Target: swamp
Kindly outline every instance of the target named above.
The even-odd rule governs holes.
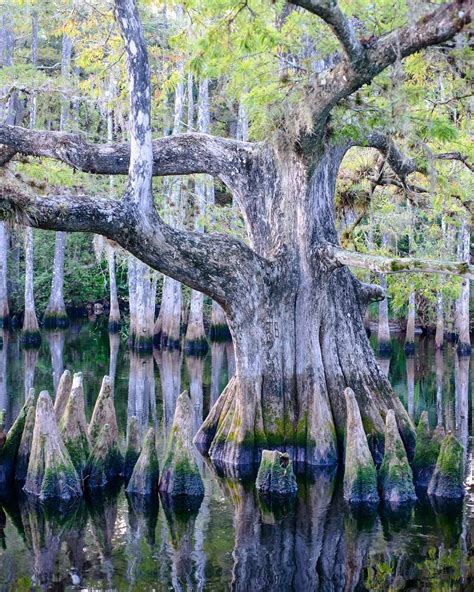
[[[0,590],[343,591],[472,590],[474,585],[474,423],[472,331],[474,144],[472,136],[474,0],[96,0],[6,0],[0,4]]]

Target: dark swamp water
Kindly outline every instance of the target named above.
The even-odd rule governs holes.
[[[9,590],[203,590],[274,591],[429,590],[474,590],[474,493],[469,490],[464,502],[443,507],[424,498],[398,511],[382,505],[372,512],[353,511],[342,502],[340,475],[321,471],[299,479],[298,499],[284,507],[271,507],[258,497],[252,483],[218,477],[204,459],[199,461],[207,492],[198,511],[176,511],[157,500],[150,504],[125,495],[123,488],[94,495],[69,508],[37,506],[18,492],[0,497],[0,590]],[[178,352],[156,352],[154,357],[138,357],[130,354],[117,335],[110,338],[100,325],[84,324],[72,326],[67,332],[44,334],[39,352],[22,351],[17,334],[6,334],[0,356],[0,407],[7,410],[7,426],[16,416],[30,385],[52,392],[64,367],[83,372],[89,418],[104,374],[115,376],[115,401],[121,433],[125,436],[128,415],[137,414],[142,428],[156,421],[162,449],[171,424],[177,394],[189,387],[194,407],[196,429],[233,372],[232,344],[213,344],[205,360],[187,358]],[[458,433],[470,451],[469,440],[473,432],[472,391],[474,360],[458,360],[449,345],[444,354],[436,356],[431,340],[419,340],[415,358],[407,359],[399,342],[395,340],[392,360],[383,360],[393,386],[415,420],[427,409],[432,427],[439,422]],[[471,463],[467,454],[469,484]]]

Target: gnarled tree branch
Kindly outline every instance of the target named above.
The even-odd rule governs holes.
[[[369,83],[380,73],[389,66],[399,60],[430,46],[449,40],[471,22],[474,10],[472,0],[456,0],[447,4],[442,5],[430,14],[424,16],[414,23],[402,28],[398,29],[364,44],[365,49],[364,58],[364,68],[354,68],[350,59],[344,59],[330,71],[323,73],[321,78],[317,77],[313,81],[311,90],[313,102],[314,122],[316,132],[323,129],[330,111],[338,102],[354,93],[358,89],[364,85]]]
[[[111,239],[153,268],[208,295],[227,308],[232,298],[241,299],[247,293],[256,273],[260,275],[264,274],[268,263],[240,241],[228,235],[214,234],[209,235],[172,228],[165,224],[156,213],[145,219],[135,208],[122,201],[79,195],[67,194],[43,197],[33,193],[13,179],[8,179],[4,176],[0,180],[0,219],[8,219],[37,228],[61,231],[97,233]]]
[[[238,189],[243,181],[245,167],[249,166],[258,150],[258,145],[218,137],[200,133],[189,133],[164,137],[153,141],[153,176],[183,175],[205,173],[220,178],[231,190]],[[127,175],[130,163],[130,144],[91,144],[76,134],[61,132],[35,131],[15,126],[0,125],[0,141],[5,147],[0,153],[0,165],[5,163],[1,159],[4,151],[10,160],[15,152],[37,157],[46,157],[61,161],[74,168],[88,173],[110,175]]]
[[[359,40],[350,21],[342,12],[336,0],[290,0],[290,3],[301,7],[318,16],[329,25],[341,44],[352,67],[356,70],[363,68],[366,61],[366,53],[365,49]]]
[[[390,274],[397,273],[434,273],[459,276],[470,280],[474,280],[474,266],[466,262],[442,261],[409,257],[405,258],[398,258],[378,255],[374,255],[345,250],[335,245],[327,245],[321,249],[322,255],[327,262],[335,268],[345,265],[368,270],[380,273]]]

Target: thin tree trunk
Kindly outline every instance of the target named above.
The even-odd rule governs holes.
[[[443,392],[444,370],[444,359],[442,350],[438,349],[435,354],[436,383],[436,406],[437,426],[443,426]]]
[[[380,356],[390,356],[392,352],[389,323],[388,304],[388,300],[386,297],[381,301],[379,303],[378,336],[378,351]],[[387,287],[387,282],[385,276],[381,275],[380,284],[386,293]]]
[[[470,301],[470,282],[467,278],[462,281],[461,294],[457,305],[458,315],[458,330],[459,338],[457,350],[459,356],[470,356],[471,352],[470,329],[469,307]],[[469,261],[470,253],[470,234],[468,222],[464,220],[461,227],[459,235],[459,246],[460,260],[464,262]]]
[[[53,266],[53,273],[52,284],[49,302],[44,315],[44,323],[46,327],[51,329],[58,328],[67,327],[68,321],[64,300],[64,265],[67,235],[65,232],[57,232],[55,238],[55,248]]]
[[[205,334],[203,311],[204,297],[202,293],[197,291],[192,290],[189,316],[185,341],[185,350],[187,354],[201,355],[207,351],[208,347],[207,340]],[[203,233],[203,224],[200,220],[205,218],[207,214],[207,202],[208,198],[213,201],[214,196],[209,194],[213,191],[213,179],[206,176],[199,176],[196,181],[195,186],[195,191],[197,202],[197,211],[195,215],[195,229]],[[209,100],[209,81],[205,79],[199,83],[198,104],[198,131],[204,133],[208,133],[210,125]]]
[[[30,389],[34,387],[35,373],[39,352],[39,348],[23,348],[24,366],[24,387],[25,401],[29,394]]]
[[[163,282],[162,300],[159,317],[154,330],[154,341],[159,343],[162,347],[170,349],[178,348],[180,344],[182,304],[182,291],[181,284],[172,278],[165,276]],[[182,223],[182,181],[178,176],[165,183],[168,188],[168,222],[175,226],[180,227]],[[185,89],[184,82],[180,81],[176,86],[175,93],[173,135],[181,133],[184,109]]]
[[[211,374],[210,397],[210,402],[211,406],[216,402],[222,391],[221,384],[221,376],[224,368],[225,344],[216,342],[211,344]]]
[[[35,347],[40,346],[41,338],[35,307],[34,288],[34,235],[32,227],[25,227],[25,309],[23,327],[22,340],[23,344]]]
[[[436,320],[435,345],[435,350],[442,350],[444,343],[444,301],[443,294],[440,289],[437,295]]]
[[[414,404],[415,382],[415,361],[413,356],[409,356],[406,360],[406,366],[407,388],[407,405],[408,413],[413,419],[414,415]]]
[[[120,312],[118,298],[115,268],[115,249],[108,243],[106,247],[109,274],[110,296],[110,304],[108,328],[109,332],[114,333],[120,331],[121,324],[120,321]]]
[[[9,234],[6,223],[0,221],[0,328],[7,328],[9,325],[10,317],[8,299],[8,285],[7,281],[8,267],[8,256]]]
[[[57,232],[56,234],[52,284],[50,298],[45,312],[44,321],[46,327],[51,329],[65,327],[69,324],[64,299],[64,269],[65,253],[67,241],[67,234],[64,232]],[[71,69],[72,45],[71,39],[64,33],[62,40],[61,75],[64,79],[69,78]],[[67,97],[63,96],[61,100],[60,131],[66,131],[69,119],[69,101]]]
[[[415,293],[412,285],[409,296],[408,310],[406,332],[404,349],[407,355],[414,355],[415,351]]]

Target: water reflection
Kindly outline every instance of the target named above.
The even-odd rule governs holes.
[[[385,505],[370,513],[357,513],[347,507],[342,498],[340,476],[322,471],[299,477],[297,499],[283,506],[258,495],[252,483],[220,478],[202,457],[199,461],[206,492],[199,508],[179,508],[165,500],[127,496],[120,485],[66,508],[46,508],[21,495],[0,498],[0,589],[62,589],[78,586],[85,588],[179,590],[317,590],[459,589],[474,577],[471,559],[473,547],[474,496],[468,495],[463,504],[443,506],[426,498],[396,511]],[[149,424],[157,424],[161,461],[178,394],[188,387],[193,405],[193,430],[197,428],[235,370],[231,343],[213,343],[206,358],[184,357],[179,351],[159,352],[142,357],[127,352],[118,335],[109,336],[96,326],[76,325],[67,332],[54,332],[45,337],[39,350],[19,350],[17,334],[6,334],[0,356],[0,406],[8,409],[7,425],[15,416],[30,385],[53,392],[57,373],[64,368],[83,372],[89,418],[104,373],[115,377],[115,400],[121,435],[125,439],[128,416],[136,415],[143,434]],[[394,387],[416,423],[424,410],[428,411],[432,428],[439,424],[453,430],[467,444],[469,440],[469,421],[472,368],[469,358],[458,360],[449,347],[436,354],[432,343],[424,339],[417,344],[415,357],[407,359],[399,342],[394,341],[392,358],[380,360]]]

